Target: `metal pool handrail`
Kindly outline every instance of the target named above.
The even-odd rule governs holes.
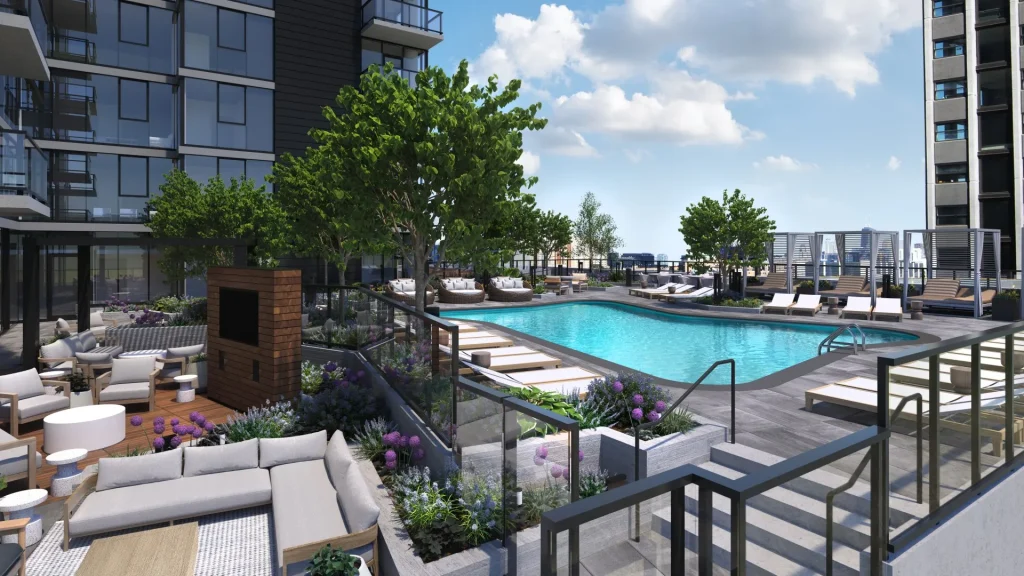
[[[861,340],[861,350],[866,350],[866,336],[861,328],[857,323],[852,324],[844,325],[837,328],[819,343],[817,354],[821,356],[823,347],[829,352],[833,351],[833,346],[844,348],[852,347],[854,354],[857,355],[857,336],[859,332]],[[852,345],[848,345],[844,342],[835,342],[836,338],[846,332],[850,332],[852,340]]]

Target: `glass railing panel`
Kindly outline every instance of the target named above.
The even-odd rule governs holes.
[[[397,0],[370,0],[363,5],[363,24],[367,23],[373,19],[380,19],[385,21],[412,27],[440,34],[442,30],[442,13],[437,11],[410,3]]]

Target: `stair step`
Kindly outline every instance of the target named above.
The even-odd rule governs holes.
[[[711,448],[711,461],[744,473],[749,474],[786,459],[751,447],[738,444],[721,443]],[[785,487],[795,492],[823,502],[826,498],[827,492],[846,483],[850,478],[821,469],[817,469],[787,483]],[[925,517],[928,512],[928,506],[896,493],[890,492],[890,527],[896,528],[910,521]],[[835,506],[870,518],[870,483],[860,479],[850,489],[837,495],[834,501]]]
[[[751,576],[818,576],[820,572],[799,564],[783,556],[748,540],[746,546],[747,574]],[[731,541],[729,531],[713,523],[712,530],[712,555],[714,564],[727,570],[731,568]],[[667,508],[652,514],[652,533],[671,539],[671,510]],[[686,511],[684,523],[686,527],[685,534],[686,548],[692,552],[697,552],[698,540],[695,531],[690,529],[696,525],[697,517]]]
[[[785,487],[777,487],[747,501],[749,506],[776,517],[783,518],[788,522],[816,534],[824,536],[826,523],[826,508],[824,502],[793,491]],[[835,541],[857,550],[865,549],[870,546],[870,519],[864,516],[838,507],[833,507],[833,526]],[[708,462],[699,466],[727,478],[741,478],[743,473],[712,462]]]

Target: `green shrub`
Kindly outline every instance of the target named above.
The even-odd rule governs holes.
[[[607,483],[608,473],[604,470],[596,472],[585,472],[580,474],[579,487],[579,497],[582,499],[602,493],[607,490]]]
[[[621,270],[614,270],[609,273],[608,280],[611,282],[625,282],[625,273]]]
[[[687,433],[700,425],[688,410],[684,409],[681,411],[674,411],[662,417],[654,427],[640,431],[640,439],[647,440],[676,433]]]
[[[694,303],[727,307],[748,308],[758,308],[762,305],[762,301],[756,298],[748,298],[740,300],[724,299],[716,303],[712,297],[697,298]]]
[[[333,548],[329,543],[318,550],[311,560],[308,570],[309,576],[357,576],[362,559],[339,548]]]
[[[267,400],[266,406],[248,409],[244,414],[236,413],[232,416],[228,416],[226,422],[217,426],[216,433],[225,435],[229,443],[239,442],[255,438],[277,438],[287,436],[294,432],[297,422],[297,418],[291,404],[287,402],[272,404]]]
[[[1010,289],[996,294],[994,299],[1005,300],[1014,300],[1019,301],[1020,297],[1020,290],[1014,289]]]

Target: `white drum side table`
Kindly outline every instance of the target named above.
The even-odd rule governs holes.
[[[81,483],[83,474],[76,464],[87,456],[88,451],[80,448],[61,451],[46,456],[46,463],[57,467],[57,473],[51,478],[50,495],[57,497],[69,496],[77,485]]]
[[[112,404],[95,405],[78,407],[60,411],[44,417],[44,451],[50,454],[74,448],[82,448],[88,450],[98,450],[121,442],[125,437],[125,406]]]
[[[6,519],[30,518],[30,522],[26,527],[26,546],[30,546],[40,542],[42,535],[42,520],[40,516],[34,513],[34,507],[46,501],[49,492],[42,489],[31,489],[13,493],[0,499],[0,512],[4,513]],[[1,540],[5,544],[18,544],[18,534],[4,535]]]
[[[179,385],[179,389],[176,394],[176,401],[179,403],[185,403],[193,401],[195,398],[195,387],[198,383],[198,375],[192,374],[187,374],[174,377],[174,381]]]

